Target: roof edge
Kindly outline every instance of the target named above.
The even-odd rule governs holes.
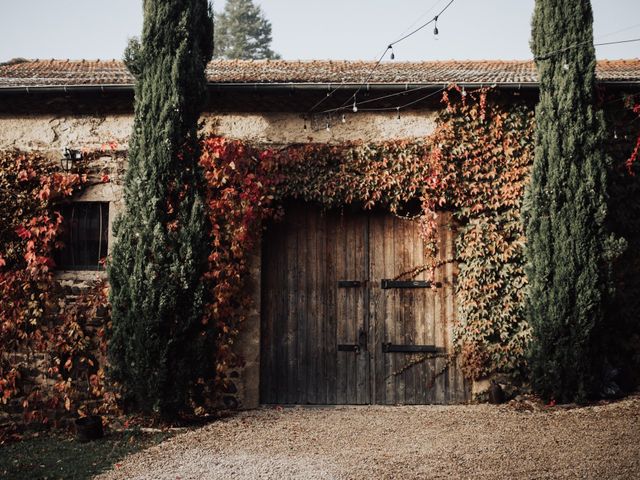
[[[272,83],[260,82],[244,82],[240,83],[208,82],[208,88],[217,91],[285,91],[308,90],[325,91],[361,89],[365,90],[408,91],[415,88],[434,89],[446,87],[455,83],[449,82],[422,82],[400,83],[338,83],[276,82]],[[40,93],[107,92],[132,92],[135,84],[129,83],[127,84],[96,84],[24,86],[0,86],[0,93]],[[459,87],[474,88],[489,87],[508,90],[533,89],[538,89],[538,82],[455,82]],[[627,86],[640,87],[640,82],[628,80],[606,80],[595,82],[599,85],[623,87]]]

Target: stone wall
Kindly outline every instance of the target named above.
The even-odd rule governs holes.
[[[5,351],[0,352],[22,374],[19,382],[22,395],[11,398],[6,404],[0,405],[0,430],[7,427],[22,426],[25,419],[31,428],[47,426],[39,420],[46,418],[48,423],[52,422],[59,426],[67,426],[79,407],[88,413],[103,403],[90,394],[89,375],[95,373],[108,363],[105,354],[99,347],[99,332],[105,325],[108,320],[108,313],[105,308],[98,307],[94,316],[82,324],[83,331],[91,340],[91,349],[88,353],[92,363],[75,364],[72,373],[74,389],[71,395],[73,400],[71,411],[67,412],[61,404],[57,409],[47,403],[46,392],[51,392],[58,380],[47,374],[48,370],[54,366],[54,358],[46,353],[9,352]],[[82,272],[58,272],[54,294],[57,300],[57,309],[73,304],[80,296],[86,294],[96,282],[107,277],[104,272],[80,271]],[[32,422],[24,416],[24,401],[35,390],[45,393],[44,401],[36,405],[30,405],[31,410],[35,409],[37,422]]]
[[[252,143],[280,145],[312,142],[337,143],[348,141],[382,141],[396,139],[417,139],[427,137],[435,127],[435,112],[431,110],[417,110],[404,113],[398,120],[395,113],[360,113],[348,116],[345,123],[339,121],[327,131],[324,127],[305,122],[299,113],[260,113],[204,114],[204,132],[210,132]],[[133,117],[130,113],[97,115],[59,115],[43,114],[0,115],[0,149],[38,150],[54,159],[60,158],[62,148],[96,150],[106,147],[127,150]],[[253,293],[254,306],[236,343],[237,352],[244,361],[244,366],[228,373],[232,383],[221,398],[228,407],[253,408],[259,406],[260,356],[260,248],[253,257],[248,287]],[[112,222],[123,209],[122,190],[125,165],[107,153],[91,165],[92,170],[108,172],[111,180],[107,183],[98,183],[88,188],[77,200],[109,202],[109,250],[113,244]],[[71,297],[85,287],[88,281],[105,273],[69,271],[63,271],[56,274],[60,284]]]
[[[313,125],[310,121],[304,130],[305,121],[299,113],[244,113],[219,115],[210,113],[204,115],[204,132],[214,132],[221,135],[254,143],[281,144],[314,142],[333,143],[356,140],[377,141],[423,138],[432,132],[435,126],[435,112],[428,110],[417,110],[404,113],[399,120],[389,113],[365,113],[347,116],[346,123],[338,122],[328,131],[321,125]],[[48,114],[26,115],[5,115],[0,115],[0,149],[14,148],[58,152],[64,147],[98,149],[108,142],[115,142],[118,148],[127,149],[129,136],[132,128],[133,118],[131,114],[106,115],[102,116],[80,115],[61,116]]]

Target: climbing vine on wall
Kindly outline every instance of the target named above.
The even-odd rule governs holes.
[[[461,226],[456,248],[460,269],[457,286],[459,306],[458,323],[455,328],[455,340],[466,376],[475,378],[498,371],[513,372],[523,369],[525,349],[530,336],[522,310],[525,283],[522,250],[524,239],[519,219],[521,199],[531,160],[533,119],[531,109],[524,104],[501,104],[496,93],[490,102],[487,90],[463,92],[453,86],[443,97],[444,108],[433,135],[421,142],[395,141],[372,144],[354,142],[339,145],[307,144],[265,150],[216,137],[207,139],[203,160],[210,186],[214,246],[213,261],[222,262],[212,267],[212,277],[225,276],[218,293],[213,296],[212,312],[224,312],[217,318],[224,330],[237,332],[240,308],[249,302],[242,285],[247,269],[245,258],[247,250],[255,247],[262,221],[278,212],[281,199],[292,198],[318,203],[329,208],[358,202],[365,210],[379,206],[399,215],[408,203],[418,199],[421,205],[419,220],[423,238],[431,255],[418,270],[435,270],[436,227],[435,214],[440,209],[450,209]]]
[[[215,323],[218,332],[216,358],[219,384],[224,388],[227,380],[226,374],[230,368],[240,365],[243,361],[235,355],[233,344],[251,304],[246,285],[250,264],[250,256],[256,247],[263,222],[274,215],[273,196],[278,179],[266,173],[262,154],[245,146],[241,142],[227,140],[220,137],[204,139],[200,163],[203,168],[207,183],[206,198],[211,229],[210,237],[211,251],[208,258],[209,266],[206,276],[210,292],[203,323]]]
[[[526,284],[523,250],[525,240],[520,220],[522,196],[532,158],[533,116],[531,105],[489,90],[465,91],[452,87],[443,94],[443,104],[434,133],[422,141],[393,141],[381,143],[303,144],[278,149],[247,145],[240,141],[214,136],[204,139],[201,163],[206,177],[211,249],[207,277],[210,293],[203,323],[214,322],[219,333],[216,357],[220,383],[224,387],[228,370],[243,363],[234,353],[234,344],[251,304],[247,282],[250,277],[251,259],[266,220],[280,217],[284,199],[293,198],[317,203],[329,208],[355,203],[366,209],[381,207],[405,216],[407,205],[418,200],[421,232],[431,257],[416,268],[434,271],[437,245],[435,215],[438,210],[451,210],[458,230],[455,259],[460,267],[456,285],[458,314],[453,338],[465,374],[472,379],[497,372],[520,373],[525,367],[525,351],[531,335],[522,311]],[[26,417],[45,420],[50,409],[61,408],[68,410],[80,407],[82,393],[96,400],[97,410],[112,408],[116,396],[105,387],[104,365],[97,366],[94,351],[105,351],[106,322],[98,328],[96,339],[87,330],[88,321],[97,316],[108,316],[107,286],[100,281],[72,303],[65,303],[54,278],[52,254],[62,219],[55,211],[54,204],[75,194],[91,183],[83,173],[62,174],[55,165],[36,154],[12,151],[0,153],[0,333],[3,355],[0,361],[0,401],[5,404],[19,397]],[[617,331],[627,332],[625,349],[640,351],[636,318],[640,296],[638,276],[640,269],[640,181],[638,155],[640,105],[629,100],[608,110],[608,122],[613,128],[610,150],[614,160],[611,190],[613,230],[629,240],[629,246],[618,266],[617,280],[626,287],[618,290],[616,301]],[[49,387],[27,388],[23,385],[19,352],[35,356],[48,353],[45,370]],[[110,182],[108,172],[100,172],[96,181]],[[78,391],[79,380],[83,380],[85,392]],[[99,157],[99,151],[84,158]]]
[[[452,102],[445,96],[447,107],[440,118],[440,126],[433,139],[440,146],[444,169],[452,176],[450,204],[460,225],[456,245],[457,258],[460,270],[457,284],[458,322],[454,327],[455,343],[461,354],[462,369],[469,378],[476,378],[496,372],[518,373],[523,370],[530,331],[524,317],[523,304],[526,283],[523,250],[525,240],[520,219],[521,202],[532,159],[533,145],[533,111],[524,103],[502,103],[496,94],[491,102],[486,99],[487,92],[482,91],[475,95],[463,96],[459,102]]]
[[[58,164],[38,154],[4,150],[0,155],[0,299],[0,402],[4,405],[19,401],[13,408],[23,412],[25,420],[49,421],[56,410],[70,410],[79,408],[81,397],[98,399],[103,403],[109,396],[104,389],[104,369],[98,365],[92,352],[105,348],[104,324],[97,328],[95,338],[87,333],[87,321],[94,318],[98,309],[108,310],[105,284],[97,281],[87,292],[77,295],[73,302],[66,302],[59,285],[55,282],[53,252],[59,245],[58,237],[63,217],[55,210],[55,205],[79,192],[91,183],[86,173],[61,173]],[[81,392],[77,381],[83,381],[86,392]],[[86,155],[86,162],[101,154]],[[30,373],[35,369],[37,373],[37,383]],[[99,181],[106,181],[104,171]],[[79,166],[80,171],[85,172],[84,164]]]

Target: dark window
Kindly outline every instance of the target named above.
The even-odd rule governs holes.
[[[62,206],[59,210],[63,217],[62,230],[60,238],[64,245],[61,249],[56,252],[55,261],[58,269],[75,270],[97,270],[103,268],[103,259],[107,256],[108,240],[109,202],[75,202]]]

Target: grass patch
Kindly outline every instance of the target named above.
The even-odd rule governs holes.
[[[164,432],[149,434],[135,431],[109,433],[103,439],[81,444],[74,437],[51,433],[6,445],[0,447],[0,478],[15,480],[55,480],[60,479],[71,480],[90,479],[95,475],[111,468],[127,455],[159,443],[172,434]]]

